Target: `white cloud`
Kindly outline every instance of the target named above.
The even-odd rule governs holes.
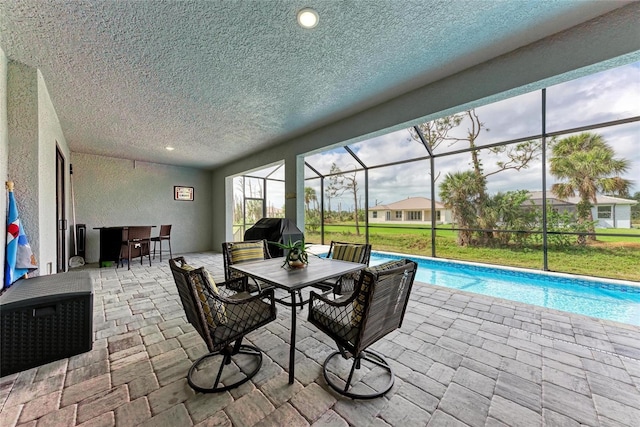
[[[640,115],[640,62],[557,85],[547,89],[547,132],[567,129]],[[541,90],[481,107],[476,109],[479,119],[491,130],[482,132],[477,141],[478,146],[541,134],[542,130],[541,108]],[[371,169],[369,173],[369,204],[394,202],[412,196],[430,197],[429,170],[429,161],[420,161],[387,168]],[[411,140],[409,132],[405,129],[400,131],[370,139],[350,146],[366,165],[377,165],[427,155],[419,143]],[[614,147],[617,157],[628,159],[631,167],[624,177],[635,182],[630,192],[640,191],[640,122],[593,130],[601,135]],[[541,160],[535,160],[527,170],[501,172],[488,178],[488,189],[491,193],[519,189],[542,190]],[[334,150],[307,157],[307,161],[323,173],[327,173],[334,162],[344,171],[359,164],[343,149],[339,148]],[[471,157],[470,152],[435,158],[436,170],[439,176],[436,186],[436,200],[438,200],[438,187],[447,173],[463,171],[471,169]],[[481,157],[485,173],[496,169],[496,161],[502,158],[482,150]],[[444,153],[469,146],[463,141],[457,147],[444,144],[436,152]],[[466,134],[469,122],[464,121],[459,128],[451,132],[452,136],[462,137]],[[343,197],[342,206],[353,209],[353,200]],[[555,178],[547,173],[547,188],[555,182]],[[359,187],[364,201],[364,181]]]
[[[605,71],[547,88],[547,130],[551,132],[561,130],[640,115],[640,62]]]

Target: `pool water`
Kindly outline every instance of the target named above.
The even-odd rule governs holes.
[[[632,282],[610,282],[602,280],[589,280],[549,274],[482,266],[470,264],[435,260],[414,256],[410,256],[419,266],[415,281],[462,290],[585,315],[640,326],[640,283],[636,285]],[[372,252],[370,264],[372,266],[388,261],[405,257],[386,253]]]

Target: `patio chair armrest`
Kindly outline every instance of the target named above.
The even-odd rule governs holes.
[[[225,287],[232,290],[241,289],[245,287],[245,281],[246,277],[236,277],[217,284],[218,287]]]
[[[259,281],[254,278],[251,278],[255,284],[258,290],[258,294],[262,293],[263,288],[262,287]],[[248,288],[248,285],[247,286]]]
[[[338,307],[342,307],[351,304],[357,295],[355,293],[350,295],[341,297],[336,299],[331,299],[327,298],[328,293],[319,294],[311,290],[309,298],[309,307],[313,307],[314,300],[318,300],[331,306]]]
[[[246,292],[241,292],[231,296],[226,296],[216,292],[211,289],[206,289],[205,292],[208,297],[219,302],[226,304],[237,305],[246,304],[256,300],[264,299],[268,299],[270,304],[275,301],[273,288],[266,289],[263,289],[260,293],[254,294],[250,294]]]
[[[192,271],[200,275],[204,283],[204,293],[208,297],[223,303],[228,303],[237,304],[238,302],[248,302],[263,297],[267,290],[273,288],[260,289],[260,292],[251,296],[257,298],[239,297],[235,296],[241,293],[245,293],[249,295],[248,291],[240,292],[235,290],[242,287],[245,283],[245,277],[234,278],[217,284],[214,290],[214,283],[210,282],[212,279],[204,267],[201,267]],[[228,296],[224,296],[223,288],[233,290],[236,294]],[[237,288],[232,285],[238,284]],[[273,294],[273,289],[271,293]]]

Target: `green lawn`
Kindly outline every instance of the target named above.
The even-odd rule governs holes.
[[[637,235],[637,237],[599,236],[596,242],[585,247],[550,248],[548,252],[548,264],[549,270],[583,275],[639,281],[640,257],[640,229],[598,229],[597,232],[609,234],[620,233]],[[456,232],[448,230],[436,230],[436,253],[437,257],[543,270],[543,254],[541,246],[488,248],[484,247],[461,247],[456,244]],[[431,256],[431,229],[413,229],[406,226],[391,227],[385,226],[370,227],[369,240],[374,250],[426,256]],[[365,242],[364,227],[361,227],[361,236],[356,235],[354,224],[325,225],[325,244],[329,244],[331,240],[355,242]],[[311,243],[320,243],[320,232],[307,232],[306,240]]]
[[[605,242],[636,242],[640,243],[640,229],[632,228],[634,229],[596,229],[596,233],[607,234],[625,234],[637,236],[638,237],[616,236],[598,236],[597,240]]]

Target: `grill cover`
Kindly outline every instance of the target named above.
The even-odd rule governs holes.
[[[288,243],[289,239],[293,242],[303,239],[304,235],[298,228],[294,222],[285,218],[262,218],[256,222],[256,224],[245,231],[244,240],[258,240],[265,239],[270,242]],[[284,256],[283,249],[269,243],[269,251],[272,257],[279,257]]]

